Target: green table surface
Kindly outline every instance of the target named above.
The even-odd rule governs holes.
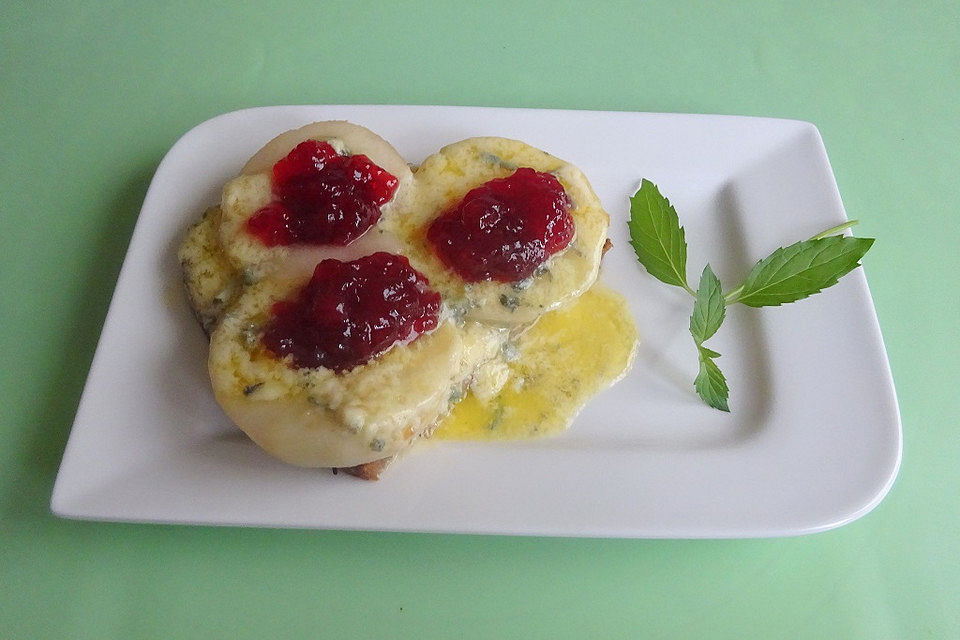
[[[0,8],[0,293],[2,300],[0,398],[0,638],[289,637],[960,638],[959,396],[958,218],[960,147],[960,2],[567,3],[514,1],[493,3],[393,2],[261,2],[228,9],[209,3],[4,2]],[[59,520],[48,513],[51,489],[120,266],[149,181],[165,151],[190,127],[217,114],[250,106],[323,103],[441,104],[738,114],[803,119],[819,125],[849,214],[863,221],[857,234],[879,238],[865,263],[898,389],[905,439],[901,475],[885,501],[871,514],[839,530],[793,539],[718,541],[589,540],[303,531],[95,523]]]

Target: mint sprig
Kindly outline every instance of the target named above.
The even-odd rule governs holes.
[[[695,298],[689,328],[698,352],[699,370],[693,386],[705,403],[718,410],[729,411],[728,401],[729,389],[725,378],[715,361],[721,355],[702,344],[716,333],[723,321],[726,307],[737,302],[752,307],[776,306],[801,300],[835,284],[842,277],[860,265],[860,261],[875,239],[838,235],[856,224],[855,220],[827,229],[807,240],[777,249],[753,267],[741,285],[724,295],[719,280],[708,264],[703,270],[697,292],[688,285],[686,274],[687,249],[684,230],[675,209],[652,182],[644,179],[640,188],[630,200],[631,217],[628,223],[632,244],[638,259],[650,274],[665,283],[683,288]]]

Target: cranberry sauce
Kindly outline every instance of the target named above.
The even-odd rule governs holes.
[[[262,339],[264,346],[278,357],[291,356],[297,367],[326,367],[342,373],[367,362],[399,341],[409,340],[437,326],[441,303],[440,294],[430,289],[426,278],[410,266],[406,257],[379,252],[349,262],[327,259],[318,264],[310,281],[294,298],[275,303],[272,309],[273,318],[268,324]]]
[[[361,235],[380,218],[380,208],[393,197],[398,185],[398,179],[375,164],[363,155],[341,156],[326,142],[308,140],[301,143],[273,166],[273,200],[247,220],[247,230],[267,246],[303,244],[314,245],[347,245]]]
[[[502,282],[513,282],[528,277],[553,254],[565,248],[573,238],[575,226],[570,212],[571,202],[559,181],[553,175],[526,168],[519,168],[509,177],[492,180],[470,191],[456,206],[439,216],[428,229],[427,236],[434,250],[444,263],[465,280],[475,282],[490,279]]]

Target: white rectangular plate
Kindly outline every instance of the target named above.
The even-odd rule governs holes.
[[[418,106],[292,106],[251,109],[218,116],[192,129],[167,153],[151,184],[122,269],[55,486],[51,509],[60,516],[92,519],[288,527],[618,537],[742,537],[794,535],[837,527],[866,513],[882,499],[896,476],[902,447],[899,413],[881,335],[863,271],[859,269],[828,291],[792,306],[756,310],[734,306],[712,345],[732,388],[729,415],[704,407],[692,390],[697,364],[687,325],[692,302],[683,291],[658,283],[639,266],[627,241],[628,197],[645,176],[673,201],[687,230],[691,279],[695,280],[707,260],[728,287],[743,277],[756,258],[847,219],[817,128],[804,122],[746,117]],[[375,130],[414,164],[446,144],[471,136],[494,135],[518,138],[582,167],[610,214],[614,249],[605,256],[602,280],[627,296],[644,340],[631,374],[590,402],[567,433],[555,438],[514,443],[427,443],[392,467],[378,484],[287,465],[271,460],[233,427],[213,400],[205,370],[207,345],[181,294],[176,250],[188,225],[218,199],[221,187],[263,143],[284,130],[327,119],[347,119]]]

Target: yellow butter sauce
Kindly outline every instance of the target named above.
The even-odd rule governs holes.
[[[625,298],[597,283],[571,305],[545,315],[516,341],[518,357],[508,363],[509,377],[500,392],[487,399],[481,399],[471,392],[457,404],[436,430],[433,438],[449,440],[514,440],[558,433],[567,427],[584,404],[595,394],[620,378],[630,367],[638,342],[637,330]]]

